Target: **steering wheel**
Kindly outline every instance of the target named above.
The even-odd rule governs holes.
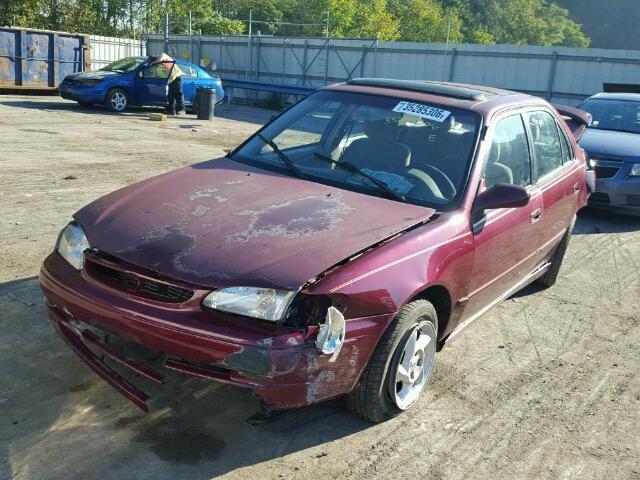
[[[421,183],[431,194],[434,198],[445,200],[445,198],[439,188],[437,184],[431,176],[423,171],[413,168],[411,168],[406,172],[421,181]]]
[[[457,191],[453,183],[447,175],[443,171],[436,167],[428,164],[421,165],[433,179],[436,183],[438,187],[444,198],[450,200],[454,198],[457,192]]]

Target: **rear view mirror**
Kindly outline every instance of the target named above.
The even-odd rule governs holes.
[[[478,211],[502,208],[514,208],[526,206],[529,203],[530,195],[524,186],[502,183],[495,185],[489,189],[477,195],[474,203],[473,210]]]

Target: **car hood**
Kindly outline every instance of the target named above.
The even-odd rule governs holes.
[[[606,130],[591,129],[587,129],[580,141],[580,146],[586,150],[589,155],[594,156],[601,156],[617,158],[629,161],[637,161],[640,156],[640,134],[621,132]]]
[[[122,260],[195,285],[216,288],[235,285],[295,289],[332,266],[377,242],[430,218],[434,213],[433,209],[407,204],[311,182],[246,165],[224,158],[180,169],[116,191],[97,200],[77,212],[74,217],[84,229],[91,245]]]
[[[67,76],[67,78],[71,78],[75,80],[101,79],[119,75],[123,73],[107,71],[99,70],[95,71],[91,71],[74,73]]]

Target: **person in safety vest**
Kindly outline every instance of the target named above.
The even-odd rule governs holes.
[[[168,78],[167,104],[168,102],[167,110],[170,115],[182,114],[184,111],[184,98],[182,80],[183,73],[173,59],[165,53],[158,55],[149,57],[149,64],[156,67],[155,74],[158,78]]]

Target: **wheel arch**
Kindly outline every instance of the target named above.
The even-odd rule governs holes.
[[[427,300],[432,303],[436,311],[437,316],[438,350],[442,349],[443,343],[443,335],[446,330],[452,315],[452,311],[453,305],[452,296],[448,289],[443,285],[439,284],[434,284],[426,286],[407,300],[406,304],[416,300]]]

